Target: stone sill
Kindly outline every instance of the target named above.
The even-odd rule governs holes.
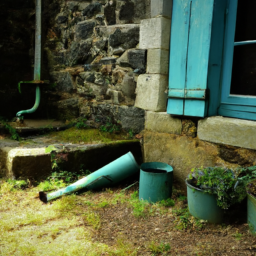
[[[252,149],[256,149],[256,122],[254,121],[245,120],[218,116],[213,117],[209,117],[199,121],[198,126],[198,132],[197,134],[199,139],[210,142],[224,144],[244,148]]]

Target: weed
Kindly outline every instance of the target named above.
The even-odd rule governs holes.
[[[140,201],[138,197],[138,191],[136,191],[131,194],[131,200],[129,202],[133,209],[133,214],[134,216],[139,218],[140,217],[146,217],[146,213],[149,213],[146,210],[148,209],[150,205],[149,204],[147,201]],[[149,211],[151,210],[150,208]]]
[[[129,137],[129,138],[133,138],[134,136],[134,134],[132,130],[130,128],[128,133]]]
[[[186,201],[187,199],[187,197],[186,196],[180,195],[178,198],[179,201]]]
[[[242,236],[244,235],[242,234],[237,231],[235,232],[237,233],[233,234],[233,237],[237,240],[241,240]]]
[[[108,116],[106,123],[105,124],[100,126],[100,131],[111,133],[117,133],[121,131],[121,128],[120,121],[118,121],[115,123],[114,124]]]
[[[175,205],[175,204],[174,200],[173,200],[169,198],[168,199],[160,201],[159,204],[166,207],[171,207]]]
[[[9,124],[8,124],[6,120],[4,120],[4,118],[0,116],[0,122],[8,132],[11,136],[12,141],[13,140],[15,140],[19,141],[20,139],[20,137],[17,132],[16,129]]]
[[[7,181],[11,186],[12,184],[13,188],[20,189],[24,189],[28,187],[29,183],[29,181],[21,180],[16,180],[8,179]]]
[[[84,218],[84,219],[88,224],[92,226],[96,229],[99,229],[101,224],[100,223],[100,219],[99,215],[92,211],[85,211],[87,212],[83,214]]]
[[[207,221],[198,219],[192,216],[189,212],[188,208],[179,208],[181,209],[177,209],[173,210],[173,212],[176,217],[175,221],[176,227],[176,228],[180,230],[189,229],[194,229],[198,230],[202,229]]]
[[[170,251],[171,247],[170,244],[161,242],[160,244],[153,241],[152,241],[149,246],[150,251],[153,253],[153,256],[162,253],[162,255],[167,255],[167,252]]]
[[[119,238],[117,241],[117,245],[118,249],[115,251],[113,255],[120,256],[136,256],[137,254],[137,249],[135,249],[134,250],[133,245],[128,242],[124,242],[123,239]]]
[[[61,188],[66,187],[67,184],[65,183],[61,180],[55,180],[57,181],[53,180],[46,180],[44,181],[39,183],[38,188],[41,191],[47,192],[48,191],[56,190]]]
[[[85,118],[79,118],[75,123],[75,127],[79,129],[83,129],[88,127],[87,123],[86,125],[87,119]]]

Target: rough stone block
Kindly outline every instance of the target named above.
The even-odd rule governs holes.
[[[57,90],[61,92],[71,92],[74,88],[75,90],[75,84],[73,78],[70,74],[69,72],[63,71],[55,71],[50,74],[51,75],[51,79],[56,82],[57,86],[56,87]]]
[[[145,111],[141,109],[131,106],[127,106],[123,105],[119,106],[110,104],[98,104],[93,106],[95,117],[100,120],[105,119],[107,115],[117,122],[121,122],[121,124],[122,128],[128,132],[128,131],[132,131],[133,133],[137,133],[141,132],[144,128],[145,118]]]
[[[151,16],[152,18],[158,16],[165,16],[171,18],[172,12],[172,7],[173,1],[171,0],[151,0]]]
[[[171,20],[163,17],[158,17],[156,18],[149,19],[143,20],[141,21],[140,34],[140,39],[139,48],[142,49],[152,49],[159,48],[169,50],[170,32],[171,24]]]
[[[146,112],[145,129],[157,132],[163,133],[167,133],[180,135],[182,130],[182,124],[180,119],[171,117],[170,115],[165,112],[154,112],[148,111]]]
[[[88,38],[93,34],[93,30],[95,26],[96,25],[94,21],[90,20],[85,20],[87,21],[82,21],[77,24],[75,30],[75,34],[76,40],[84,40]]]
[[[86,17],[91,18],[95,15],[101,12],[102,5],[100,3],[96,2],[97,3],[92,3],[85,8],[82,13],[83,15],[84,16],[88,16]]]
[[[135,105],[136,107],[141,108],[145,110],[149,110],[157,112],[162,112],[166,111],[167,98],[167,94],[166,92],[168,84],[168,81],[167,76],[162,75],[158,74],[146,75],[148,74],[143,74],[138,77],[136,92],[137,96],[136,95]]]
[[[160,49],[150,49],[148,50],[147,61],[147,73],[158,74],[162,74],[166,75],[168,74],[169,64],[169,51],[164,50]]]
[[[124,67],[131,67],[134,69],[138,69],[145,70],[146,68],[146,50],[142,49],[129,49],[117,60],[117,64]]]
[[[212,117],[199,121],[198,128],[198,137],[202,140],[217,143],[225,144],[239,147],[252,149],[256,149],[256,136],[255,138],[256,130],[256,122],[238,119],[219,117]]]

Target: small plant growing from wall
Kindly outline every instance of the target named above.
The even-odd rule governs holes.
[[[7,132],[11,135],[11,139],[16,140],[20,140],[20,136],[18,135],[17,130],[8,123],[7,120],[6,120],[2,117],[0,115],[0,126],[2,123],[2,125]]]

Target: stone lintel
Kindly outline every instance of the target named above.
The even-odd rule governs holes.
[[[256,149],[256,122],[246,120],[217,116],[215,117],[210,117],[199,121],[198,128],[198,135],[199,139],[211,142],[229,145],[239,147],[251,149]]]

